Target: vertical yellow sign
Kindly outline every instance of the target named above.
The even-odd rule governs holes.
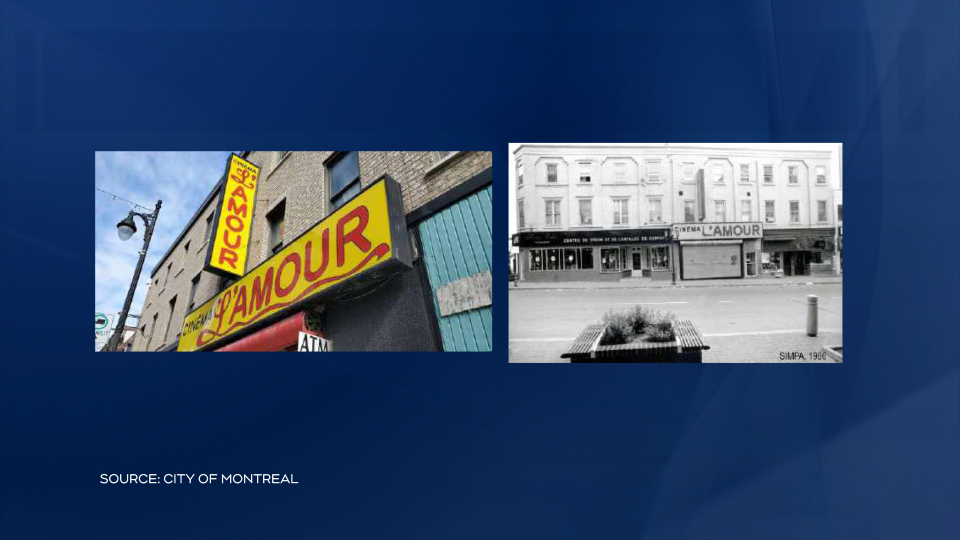
[[[246,265],[255,198],[260,168],[234,154],[230,158],[217,215],[215,228],[208,253],[206,269],[225,275],[242,276]]]

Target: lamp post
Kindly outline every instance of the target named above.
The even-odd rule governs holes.
[[[116,351],[121,344],[126,325],[126,321],[140,276],[153,232],[163,200],[157,200],[155,211],[151,214],[136,212],[131,210],[126,218],[116,225],[119,239],[125,241],[132,237],[137,230],[133,216],[139,217],[145,223],[144,241],[131,283],[114,333],[102,351]]]

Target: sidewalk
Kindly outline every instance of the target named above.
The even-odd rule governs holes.
[[[647,278],[626,278],[616,282],[528,282],[510,283],[509,290],[576,289],[619,289],[674,288],[723,287],[776,286],[804,286],[808,284],[842,284],[842,276],[789,276],[780,278],[768,277],[677,281],[675,286],[669,281],[654,281]]]
[[[842,346],[842,332],[830,331],[822,331],[815,337],[807,336],[802,330],[798,332],[744,335],[705,335],[704,339],[712,349],[703,352],[703,363],[838,363],[822,353],[822,346]]]

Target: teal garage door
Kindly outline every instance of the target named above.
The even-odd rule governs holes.
[[[418,227],[425,266],[445,351],[491,351],[493,334],[492,321],[492,185],[459,200],[421,222]]]

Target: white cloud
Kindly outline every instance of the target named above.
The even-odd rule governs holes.
[[[97,152],[95,156],[95,187],[148,208],[140,212],[151,213],[158,198],[163,201],[161,210],[131,309],[131,313],[138,313],[143,305],[150,273],[220,178],[223,172],[229,152]],[[135,236],[123,243],[116,235],[116,224],[125,217],[131,208],[130,204],[96,191],[95,209],[95,310],[114,314],[121,310],[142,247],[144,227],[139,218],[135,218],[138,230]]]

